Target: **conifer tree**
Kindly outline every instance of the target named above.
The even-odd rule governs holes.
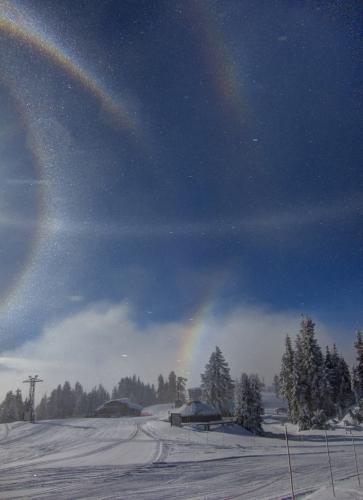
[[[100,383],[98,387],[94,387],[88,395],[87,398],[87,414],[86,416],[90,417],[94,416],[96,409],[100,406],[106,401],[110,399],[110,396],[108,392]]]
[[[345,410],[352,404],[354,397],[352,389],[352,382],[348,366],[343,357],[339,355],[335,343],[331,354],[330,351],[328,347],[327,347],[324,365],[325,369],[326,387],[327,389],[325,401],[325,409],[327,416],[337,416],[341,418]]]
[[[186,384],[187,380],[185,377],[179,376],[177,378],[177,400],[180,404],[185,402],[186,400]]]
[[[324,368],[326,383],[326,395],[324,407],[328,417],[334,416],[336,411],[337,396],[339,383],[338,380],[338,358],[336,350],[336,346],[334,345],[333,355],[327,345],[326,352],[324,360]]]
[[[353,403],[354,399],[354,395],[352,389],[352,383],[350,374],[348,366],[343,357],[340,357],[338,362],[339,384],[337,395],[337,402],[336,400],[337,412],[339,419],[343,417],[345,412]]]
[[[60,408],[61,406],[60,417],[65,418],[73,416],[74,409],[75,403],[74,393],[69,382],[65,381],[62,388],[62,392],[60,400]]]
[[[48,411],[48,399],[46,394],[44,394],[40,401],[40,402],[36,408],[36,418],[39,420],[41,420],[49,418]]]
[[[358,372],[356,367],[354,366],[353,365],[352,372],[352,386],[356,403],[358,403],[360,400],[360,382]]]
[[[60,401],[61,387],[62,386],[58,385],[57,389],[53,389],[51,392],[48,403],[48,418],[52,419],[59,418],[60,408]]]
[[[211,355],[209,361],[206,366],[204,374],[201,375],[202,382],[201,386],[202,390],[203,398],[206,402],[212,405],[223,415],[231,415],[231,405],[233,401],[233,397],[234,385],[230,375],[230,369],[219,347],[217,345],[215,350]]]
[[[291,419],[293,416],[293,410],[294,388],[294,353],[289,335],[287,335],[285,341],[285,351],[282,357],[281,368],[279,382],[279,393],[282,398],[285,399],[288,405],[288,414]]]
[[[166,384],[162,375],[161,373],[158,377],[157,397],[157,398],[160,403],[164,403],[167,402],[166,400],[167,384]]]
[[[175,402],[177,398],[177,379],[176,375],[174,371],[171,371],[168,377],[168,402]]]
[[[244,427],[249,428],[249,409],[251,397],[250,390],[250,384],[248,375],[246,373],[242,373],[240,377],[236,382],[235,387],[235,415],[237,419],[238,424]]]
[[[246,373],[242,373],[239,380],[237,382],[235,388],[235,416],[237,417],[237,421],[241,426],[250,431],[256,433],[262,433],[262,420],[263,410],[261,396],[261,382],[256,374],[248,376]]]
[[[17,408],[15,398],[13,391],[8,391],[5,396],[4,400],[0,406],[0,423],[14,422],[18,420]]]
[[[112,395],[112,399],[123,398],[129,398],[133,402],[146,406],[156,403],[157,399],[156,394],[155,387],[148,384],[143,383],[138,377],[134,376],[132,377],[125,377],[120,380],[117,385],[113,388]]]
[[[261,392],[264,385],[257,374],[253,374],[249,376],[250,383],[250,387],[252,395],[253,400],[251,410],[251,414],[254,425],[254,432],[258,433],[262,432],[262,426],[264,410],[263,409]]]
[[[280,397],[280,378],[276,373],[273,378],[273,389],[275,394],[277,398]]]
[[[302,318],[300,333],[297,338],[295,355],[294,376],[294,404],[296,407],[294,410],[294,420],[298,423],[301,430],[310,429],[318,419],[320,425],[323,420],[324,399],[326,394],[326,385],[322,353],[315,337],[315,326],[313,322],[309,317]]]
[[[24,420],[25,416],[25,411],[24,404],[22,398],[22,394],[20,389],[17,389],[15,393],[15,398],[16,414],[17,420]]]
[[[355,373],[355,389],[357,396],[358,400],[363,397],[363,336],[361,331],[357,331],[356,337],[356,341],[354,345],[356,350],[356,356],[357,364],[355,368],[356,372]]]
[[[82,385],[78,382],[76,382],[74,388],[74,408],[73,415],[79,417],[83,416],[86,414],[87,406],[87,395],[83,389]]]

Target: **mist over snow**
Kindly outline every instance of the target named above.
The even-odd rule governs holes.
[[[241,305],[222,317],[209,316],[204,319],[199,343],[189,354],[188,364],[181,363],[181,348],[193,325],[190,320],[178,323],[155,323],[141,328],[133,318],[133,309],[126,303],[111,304],[97,303],[86,306],[77,313],[46,327],[38,338],[25,342],[22,346],[2,353],[0,357],[1,386],[0,391],[2,398],[6,391],[20,387],[26,391],[21,381],[30,374],[38,374],[45,381],[38,389],[38,395],[48,392],[58,384],[68,380],[72,383],[78,380],[88,389],[101,382],[110,390],[122,376],[137,374],[144,381],[155,383],[159,373],[167,375],[171,369],[187,377],[189,386],[200,384],[200,375],[215,345],[220,346],[231,368],[232,377],[237,377],[241,371],[259,373],[269,383],[275,373],[279,373],[284,337],[288,333],[294,338],[299,329],[300,314],[295,312],[273,312],[263,307]],[[332,329],[316,320],[319,344],[323,347],[334,342],[331,337]],[[346,340],[353,342],[353,337]]]

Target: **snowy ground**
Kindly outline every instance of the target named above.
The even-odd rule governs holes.
[[[267,409],[265,423],[266,437],[255,437],[234,425],[223,432],[221,428],[208,432],[200,431],[192,427],[174,428],[160,419],[167,415],[167,406],[152,407],[153,417],[110,419],[74,419],[47,421],[32,424],[21,422],[0,425],[0,498],[74,499],[78,498],[111,499],[281,499],[289,497],[290,486],[284,437],[283,417],[275,416],[271,409]],[[293,426],[289,426],[292,460],[295,488],[299,498],[330,499],[332,493],[329,487],[314,493],[318,489],[329,484],[330,479],[324,434],[320,432],[298,433]],[[337,489],[336,498],[348,499],[363,498],[363,489],[358,489],[351,438],[343,428],[329,432],[333,471]],[[354,431],[358,458],[363,468],[363,431]],[[351,477],[348,482],[341,480]],[[277,402],[271,401],[271,407]]]

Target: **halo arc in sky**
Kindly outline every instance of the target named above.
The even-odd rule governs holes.
[[[36,195],[37,219],[34,221],[23,221],[14,220],[9,222],[10,225],[18,226],[19,224],[25,227],[31,222],[34,226],[28,251],[23,263],[22,268],[16,273],[8,287],[0,298],[0,312],[5,306],[7,307],[14,300],[25,281],[30,271],[41,242],[46,218],[46,200],[48,196],[47,189],[47,185],[44,179],[43,163],[41,159],[39,151],[41,150],[34,135],[28,123],[26,113],[20,100],[14,91],[10,82],[2,75],[0,82],[8,91],[17,114],[22,124],[23,129],[27,132],[27,138],[29,146],[29,152],[31,156],[31,162],[34,168],[31,173],[35,176],[36,188]]]
[[[25,13],[23,7],[20,11],[14,4],[10,4],[7,0],[0,0],[0,32],[11,38],[18,40],[26,46],[34,47],[38,53],[49,59],[52,63],[61,68],[75,80],[81,84],[85,90],[92,94],[105,112],[112,118],[112,122],[123,131],[135,136],[139,128],[135,120],[118,100],[110,95],[96,77],[92,75],[79,64],[75,57],[71,55],[47,34],[37,26],[37,22]],[[14,101],[15,106],[24,127],[28,134],[33,163],[35,168],[35,173],[37,184],[37,197],[38,215],[29,251],[24,261],[22,268],[16,275],[8,288],[0,299],[0,309],[10,304],[17,295],[30,271],[41,242],[43,233],[47,229],[46,218],[46,201],[48,197],[44,180],[44,162],[41,157],[41,149],[35,134],[32,133],[31,126],[16,91],[16,81],[5,74],[1,76],[1,83],[5,85]]]
[[[120,128],[132,134],[136,133],[138,127],[135,119],[126,111],[125,106],[110,95],[96,77],[87,72],[73,55],[68,54],[66,50],[60,46],[59,42],[54,41],[41,30],[33,19],[29,17],[5,0],[0,1],[0,30],[9,36],[19,40],[28,46],[33,46],[43,55],[50,59],[53,63],[62,68],[96,98],[106,112]]]

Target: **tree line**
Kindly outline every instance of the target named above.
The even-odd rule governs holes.
[[[336,418],[341,419],[352,405],[363,397],[363,340],[361,332],[357,332],[357,338],[354,345],[357,353],[357,366],[353,367],[352,373],[343,357],[338,351],[335,343],[331,348],[327,346],[324,354],[318,343],[315,332],[315,325],[310,317],[304,317],[301,322],[300,330],[296,337],[294,347],[290,335],[286,335],[285,350],[282,357],[280,374],[274,378],[274,384],[279,395],[286,400],[288,408],[288,415],[291,422],[298,425],[300,430],[324,427],[329,419]]]
[[[159,374],[157,387],[143,382],[135,375],[131,377],[123,377],[113,388],[111,394],[100,384],[87,392],[78,381],[72,387],[69,381],[65,381],[63,385],[59,384],[49,395],[44,394],[36,408],[36,419],[50,419],[74,417],[90,417],[95,414],[95,410],[107,400],[121,398],[128,398],[133,402],[145,406],[161,403],[173,402],[177,400],[182,404],[186,399],[186,378],[177,375],[172,370],[166,379]],[[22,420],[26,419],[30,407],[27,399],[23,400],[21,389],[17,389],[15,393],[11,390],[7,393],[4,400],[0,405],[0,423]]]
[[[356,350],[356,363],[351,372],[346,362],[335,345],[326,348],[324,354],[317,340],[313,320],[304,316],[294,343],[288,334],[285,340],[285,349],[282,356],[280,373],[274,377],[274,386],[279,396],[286,400],[289,419],[302,430],[325,427],[328,420],[334,418],[341,419],[354,403],[361,403],[363,399],[363,335],[359,331],[354,345]],[[186,379],[171,371],[166,379],[160,373],[156,386],[143,383],[137,375],[122,378],[114,387],[111,394],[101,385],[87,392],[78,381],[73,386],[67,381],[52,391],[49,396],[44,395],[36,409],[36,417],[39,419],[93,416],[96,409],[107,400],[125,397],[136,403],[147,406],[159,403],[186,402]],[[262,431],[263,408],[261,394],[264,385],[258,375],[242,373],[236,381],[231,378],[229,366],[218,345],[212,353],[201,377],[202,400],[211,405],[223,416],[234,416],[239,424],[251,431],[257,433]],[[23,400],[19,389],[15,392],[8,392],[0,407],[0,422],[7,422],[24,419],[27,409],[28,402]],[[360,410],[351,410],[357,418],[363,420],[363,403]]]
[[[109,399],[128,398],[133,402],[146,406],[161,403],[169,403],[176,402],[180,405],[186,401],[186,385],[187,379],[171,371],[166,379],[161,373],[157,380],[157,385],[144,383],[135,375],[131,377],[124,377],[113,387],[111,395],[101,384],[87,392],[78,381],[72,387],[69,381],[65,381],[63,385],[59,384],[49,395],[44,394],[36,409],[36,418],[40,420],[74,417],[90,417],[94,415],[97,408]],[[219,347],[216,347],[209,360],[201,377],[202,400],[214,406],[219,413],[224,416],[236,416],[240,424],[252,431],[261,431],[262,417],[263,412],[262,408],[261,395],[262,384],[257,375],[242,374],[239,380],[233,381],[230,375],[230,369]],[[26,414],[27,400],[23,401],[21,392],[18,388],[15,393],[9,391],[0,407],[0,422],[8,422],[25,419]]]
[[[177,376],[175,372],[171,371],[165,380],[162,374],[158,375],[157,387],[155,388],[154,384],[145,384],[135,375],[132,377],[123,377],[112,390],[112,399],[126,397],[130,399],[131,401],[136,402],[143,406],[147,406],[159,403],[168,403],[178,401],[182,404],[186,399],[186,385],[187,379],[181,376]]]

